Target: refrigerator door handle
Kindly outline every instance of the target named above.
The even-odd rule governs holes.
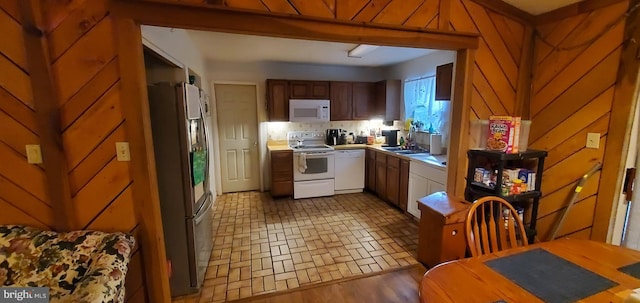
[[[203,204],[194,217],[194,220],[196,225],[200,223],[204,218],[205,214],[206,214],[208,209],[212,206],[213,202],[213,199],[211,194],[209,192],[207,199]]]

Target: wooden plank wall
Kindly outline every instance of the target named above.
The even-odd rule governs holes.
[[[549,155],[546,161],[542,187],[544,196],[540,204],[538,231],[541,239],[546,239],[554,223],[559,217],[579,179],[597,162],[602,162],[606,145],[615,86],[621,54],[624,26],[624,22],[618,22],[628,6],[627,0],[559,21],[537,26],[538,35],[535,40],[535,51],[531,106],[532,127],[529,140],[531,148],[547,150]],[[590,238],[593,225],[600,180],[600,172],[590,178],[580,194],[577,202],[557,235]],[[587,132],[600,133],[600,149],[585,149]]]
[[[46,37],[56,95],[51,97],[58,105],[62,143],[68,165],[67,170],[74,218],[68,221],[75,223],[69,229],[89,229],[137,233],[138,220],[135,216],[131,187],[133,181],[129,173],[129,163],[116,161],[115,141],[126,141],[126,123],[121,112],[119,78],[112,23],[107,11],[107,0],[81,1],[46,1],[43,31]],[[0,4],[0,30],[3,34],[4,43],[0,44],[0,155],[0,174],[0,224],[22,224],[55,230],[54,220],[65,220],[65,218],[55,218],[46,186],[45,171],[46,163],[39,165],[26,164],[25,144],[39,144],[32,88],[25,53],[25,45],[18,0],[2,0]],[[140,249],[136,246],[127,279],[127,299],[131,302],[146,302]]]

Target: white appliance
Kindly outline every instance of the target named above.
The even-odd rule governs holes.
[[[289,116],[291,122],[307,122],[311,123],[316,122],[330,122],[330,100],[302,99],[291,99],[289,102]]]
[[[334,195],[334,186],[335,152],[333,148],[324,144],[325,140],[324,132],[315,132],[297,131],[287,133],[289,145],[294,151],[294,199],[327,196]]]
[[[362,192],[364,187],[365,179],[365,151],[361,149],[357,150],[341,150],[335,152],[335,194],[349,193]]]

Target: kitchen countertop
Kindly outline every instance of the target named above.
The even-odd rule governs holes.
[[[347,144],[345,145],[339,145],[333,146],[335,150],[365,149],[372,149],[390,155],[409,160],[422,162],[441,168],[446,168],[446,164],[441,163],[447,161],[447,155],[432,155],[428,153],[404,154],[400,154],[385,150],[378,144],[374,145],[360,144]],[[292,150],[286,143],[286,141],[270,141],[267,145],[268,151],[277,151]]]

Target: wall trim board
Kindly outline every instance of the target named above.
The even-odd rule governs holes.
[[[477,3],[488,9],[492,10],[498,13],[517,20],[526,25],[530,26],[536,23],[537,16],[535,16],[520,9],[512,5],[500,0],[471,0]]]
[[[475,50],[466,49],[457,51],[455,70],[455,76],[454,80],[451,115],[450,126],[458,126],[457,128],[451,127],[450,134],[449,154],[447,164],[447,180],[446,191],[449,193],[454,193],[456,197],[464,199],[464,192],[466,185],[464,178],[465,178],[467,166],[468,132],[471,109],[471,100],[473,89],[472,83],[475,58]]]
[[[629,41],[640,41],[640,29],[637,25],[640,20],[640,12],[636,9],[628,17],[625,27],[625,42],[623,46],[617,77],[607,138],[607,143],[603,159],[603,167],[599,186],[591,240],[608,241],[611,218],[615,214],[614,201],[618,201],[624,176],[623,172],[625,167],[626,158],[619,155],[628,155],[629,142],[635,111],[638,101],[637,95],[639,89],[638,85],[640,64],[636,57],[640,47],[637,42],[633,43]],[[640,4],[640,0],[631,0],[629,6],[631,7]]]
[[[621,2],[629,0],[587,0],[579,2],[536,16],[535,17],[535,25],[538,26],[558,21],[585,13],[608,6]]]
[[[35,0],[20,1],[20,6],[27,59],[32,86],[34,104],[43,162],[45,168],[46,182],[48,192],[55,218],[55,230],[60,231],[69,231],[77,228],[76,217],[70,189],[67,162],[62,144],[62,134],[60,122],[60,114],[53,74],[51,68],[51,60],[45,34],[46,25],[45,20],[45,11],[42,1]]]
[[[518,71],[518,77],[516,91],[516,102],[514,111],[514,115],[520,116],[524,119],[529,119],[530,115],[531,94],[533,70],[534,59],[535,54],[534,50],[535,32],[532,26],[525,26],[524,42],[523,43]]]
[[[450,30],[450,23],[451,5],[451,1],[453,0],[440,0],[438,15],[438,29],[441,30]]]
[[[142,24],[190,29],[219,31],[223,32],[324,41],[343,42],[353,42],[393,46],[430,48],[446,50],[455,50],[467,48],[477,48],[479,43],[478,34],[474,33],[458,32],[427,29],[406,28],[401,26],[383,25],[304,16],[299,16],[234,9],[214,6],[156,3],[133,1],[113,0],[111,4],[111,12],[120,16],[134,19]]]
[[[166,255],[158,189],[149,110],[144,64],[142,38],[140,25],[132,19],[114,17],[114,25],[116,34],[116,47],[118,52],[122,92],[121,104],[125,118],[127,138],[130,144],[131,159],[130,170],[134,181],[132,185],[136,214],[142,236],[139,240],[143,255],[146,285],[151,302],[170,302],[170,293],[166,263]]]

